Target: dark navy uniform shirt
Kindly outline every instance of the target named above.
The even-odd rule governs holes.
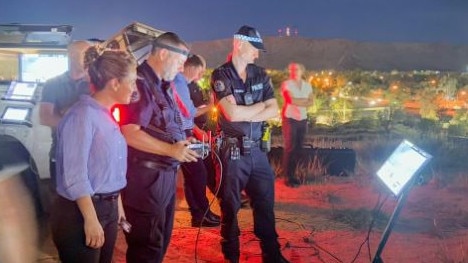
[[[195,107],[199,107],[203,105],[208,105],[209,103],[209,99],[207,95],[206,97],[204,93],[201,89],[199,85],[195,82],[192,82],[188,84],[188,85],[190,93],[190,97]],[[195,117],[194,121],[197,126],[203,129],[205,129],[206,121],[207,123],[208,113],[205,113],[205,114]]]
[[[180,116],[176,104],[174,103],[172,90],[169,82],[161,81],[153,71],[146,61],[137,68],[138,79],[137,80],[137,92],[133,95],[131,103],[123,108],[126,116],[123,115],[122,124],[135,124],[140,126],[142,130],[146,132],[153,137],[168,143],[174,143],[185,139],[185,134],[181,127]],[[172,165],[177,165],[178,161],[172,158],[165,156],[143,152],[129,146],[129,158],[136,158],[155,161],[163,164]]]
[[[264,69],[253,64],[249,64],[246,69],[247,75],[245,83],[243,81],[239,76],[232,63],[233,62],[227,62],[213,71],[211,81],[211,86],[216,96],[216,100],[219,101],[225,97],[232,94],[236,101],[237,105],[249,105],[249,97],[251,97],[253,104],[259,102],[263,102],[268,100],[274,98],[274,91],[269,77],[266,73]],[[247,136],[256,141],[261,139],[261,128],[262,122],[229,122],[221,112],[218,123],[218,128],[228,137],[238,137]]]

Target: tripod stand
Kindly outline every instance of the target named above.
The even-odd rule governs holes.
[[[404,204],[406,200],[413,183],[413,179],[407,186],[407,187],[400,195],[398,200],[397,205],[394,210],[391,217],[388,222],[380,241],[376,252],[374,257],[372,263],[383,263],[383,261],[380,256],[389,237]]]

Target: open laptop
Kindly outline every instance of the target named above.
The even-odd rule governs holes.
[[[37,89],[38,85],[37,83],[33,82],[26,82],[12,81],[6,92],[2,98],[2,99],[7,100],[12,100],[23,101],[34,102],[35,100],[35,93]]]
[[[388,158],[377,172],[377,176],[392,193],[397,196],[402,192],[408,183],[430,160],[433,157],[412,143],[404,139]]]
[[[32,108],[28,107],[16,106],[7,106],[2,114],[0,118],[0,123],[9,124],[17,124],[26,125],[30,127],[32,126],[31,119],[31,114]]]

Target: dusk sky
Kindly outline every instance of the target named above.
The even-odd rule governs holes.
[[[246,24],[256,27],[263,36],[278,36],[278,29],[288,26],[298,30],[299,36],[308,38],[329,39],[346,39],[360,41],[385,42],[420,42],[458,44],[468,45],[468,0],[291,0],[287,1],[269,0],[240,0],[236,1],[218,0],[168,0],[164,1],[152,0],[135,0],[131,1],[119,0],[110,1],[102,0],[0,0],[0,23],[68,24],[74,26],[73,39],[81,39],[94,38],[107,39],[132,22],[137,21],[161,30],[177,32],[184,40],[190,42],[230,38],[240,26]]]

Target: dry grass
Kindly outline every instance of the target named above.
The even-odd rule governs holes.
[[[467,162],[460,157],[463,150],[456,147],[449,147],[438,141],[416,141],[417,145],[431,152],[434,156],[433,163],[423,170],[415,188],[417,189],[406,205],[403,213],[398,220],[396,233],[407,232],[417,234],[424,233],[435,241],[432,246],[413,248],[425,251],[429,249],[426,254],[413,262],[468,263],[468,238],[460,233],[467,232],[468,226],[468,207],[465,197],[468,190],[468,175],[465,168]],[[302,162],[297,165],[296,173],[303,183],[312,187],[311,193],[320,204],[330,209],[324,214],[328,219],[328,224],[332,224],[339,229],[348,229],[365,232],[373,223],[373,232],[384,230],[397,200],[387,201],[380,209],[376,209],[374,205],[370,203],[349,207],[350,202],[348,194],[338,187],[345,180],[357,189],[374,189],[374,191],[384,191],[375,179],[375,173],[397,145],[401,142],[401,138],[396,138],[389,140],[382,139],[348,142],[348,146],[356,151],[356,168],[347,179],[326,175],[327,165],[316,156],[307,162]],[[391,262],[406,262],[411,257],[404,254],[397,254]],[[280,162],[272,162],[272,166],[277,174],[281,174]],[[443,166],[448,164],[452,169],[447,169]]]
[[[323,161],[316,155],[314,155],[311,161],[305,162],[299,162],[296,168],[296,174],[299,179],[303,184],[314,183],[324,183],[326,179],[325,178],[326,173],[327,169],[327,164],[323,163]]]

